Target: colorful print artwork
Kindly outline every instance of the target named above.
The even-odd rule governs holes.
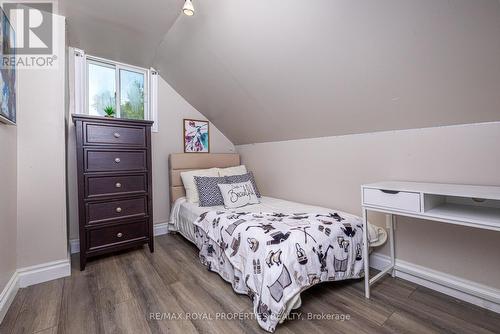
[[[0,69],[0,121],[12,124],[16,124],[16,70],[15,66],[2,66]],[[2,9],[0,9],[0,56],[11,56],[15,55],[12,48],[11,42],[11,34],[14,33],[11,25]]]
[[[209,122],[207,121],[196,120],[188,119],[184,119],[184,153],[209,153]]]

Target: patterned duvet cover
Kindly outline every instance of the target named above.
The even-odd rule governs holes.
[[[328,214],[296,213],[292,214],[274,213],[253,213],[241,211],[222,211],[215,210],[206,212],[199,216],[195,223],[195,240],[200,252],[200,260],[210,270],[219,273],[226,281],[230,282],[236,292],[249,295],[253,302],[254,312],[260,326],[267,331],[273,332],[287,310],[286,303],[304,290],[320,282],[359,278],[364,275],[362,258],[363,240],[363,224],[359,217],[339,212],[332,212]]]

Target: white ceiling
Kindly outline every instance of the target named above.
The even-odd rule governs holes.
[[[167,0],[128,1],[64,0],[70,43],[93,54],[143,66],[154,66],[177,91],[236,144],[442,125],[500,120],[500,3],[496,0],[355,0],[192,0],[197,11],[194,17],[179,16],[183,1]]]
[[[83,49],[90,54],[139,66],[147,67],[151,66],[157,48],[170,28],[179,16],[184,0],[59,0],[59,10],[67,19],[69,45]]]

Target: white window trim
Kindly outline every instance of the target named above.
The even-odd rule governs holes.
[[[115,85],[116,89],[115,94],[116,112],[117,118],[120,118],[121,113],[120,110],[121,100],[120,91],[120,71],[123,70],[139,73],[142,73],[144,76],[144,89],[146,93],[144,97],[144,105],[145,119],[152,120],[151,110],[150,105],[150,89],[149,84],[151,72],[147,69],[122,63],[116,62],[101,58],[87,55],[86,58],[86,73],[88,73],[88,65],[92,63],[103,66],[108,66],[115,69]],[[86,104],[85,109],[88,114],[89,106],[88,104],[89,98],[88,94],[89,90],[88,88],[89,82],[87,77],[85,89],[86,93],[86,98],[85,100]]]
[[[117,117],[120,117],[120,83],[119,76],[120,70],[127,70],[144,74],[144,88],[147,93],[144,97],[145,105],[145,120],[153,120],[152,132],[158,132],[158,113],[157,109],[158,89],[158,85],[157,72],[153,69],[147,69],[90,55],[88,55],[82,50],[71,48],[73,53],[74,67],[74,112],[77,114],[88,114],[89,110],[88,101],[88,64],[93,62],[102,65],[108,65],[116,68],[116,89],[115,96]]]
[[[149,75],[150,83],[150,88],[149,92],[150,98],[150,118],[155,121],[152,126],[152,132],[159,132],[158,111],[158,72],[154,69],[150,67],[150,77]]]
[[[85,101],[84,112],[85,114],[89,114],[89,79],[88,75],[89,71],[89,65],[92,64],[109,68],[115,70],[115,92],[114,92],[116,112],[117,117],[119,118],[119,105],[117,98],[118,98],[119,82],[117,82],[118,78],[117,72],[114,64],[108,63],[109,62],[97,61],[90,57],[85,57],[85,83],[84,87],[85,97],[84,103]]]

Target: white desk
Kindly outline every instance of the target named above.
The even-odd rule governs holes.
[[[377,183],[367,184],[361,186],[364,229],[364,260],[365,282],[365,297],[370,299],[370,286],[386,274],[391,273],[394,278],[396,268],[396,257],[394,241],[394,223],[395,215],[405,216],[496,231],[500,231],[500,187],[410,182],[381,182]],[[369,258],[367,232],[367,211],[376,211],[386,214],[387,225],[389,229],[389,237],[391,261],[391,265],[370,279],[369,272]]]

